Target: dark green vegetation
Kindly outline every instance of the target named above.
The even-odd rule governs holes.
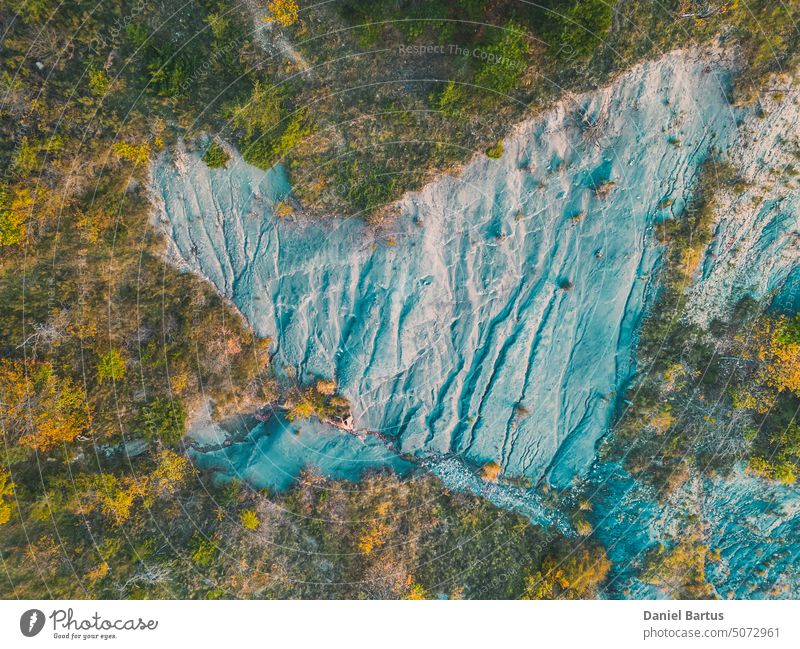
[[[0,549],[5,567],[28,565],[30,572],[22,585],[32,598],[58,592],[85,595],[74,573],[71,590],[35,577],[50,561],[97,566],[126,541],[120,525],[134,506],[154,506],[169,497],[189,469],[187,459],[171,451],[185,433],[186,413],[209,397],[220,414],[260,402],[261,385],[269,381],[267,345],[249,334],[239,316],[207,286],[163,263],[160,244],[149,224],[150,207],[146,188],[148,160],[174,138],[177,126],[167,126],[167,120],[191,123],[214,96],[235,85],[242,68],[239,45],[227,55],[213,56],[230,35],[226,30],[181,42],[188,34],[208,28],[216,12],[230,13],[230,5],[191,3],[176,17],[184,26],[181,32],[166,20],[176,8],[171,4],[145,3],[143,13],[133,3],[41,2],[4,4],[0,12],[4,35],[0,79],[3,101],[0,112],[0,318],[0,428],[4,439],[0,475]],[[134,460],[122,459],[121,441],[147,440],[146,450]],[[13,597],[18,580],[6,572],[2,593]],[[207,78],[194,77],[209,60]],[[232,12],[228,29],[234,29],[238,14]],[[103,517],[104,525],[93,524],[92,516]]]
[[[212,141],[202,158],[209,168],[224,168],[230,159],[230,157],[221,145],[220,145]]]
[[[494,145],[505,136],[511,125],[564,93],[595,87],[637,62],[684,45],[707,42],[724,30],[728,45],[741,44],[744,70],[737,83],[736,96],[748,100],[756,83],[768,73],[791,68],[797,55],[797,39],[793,37],[800,12],[795,6],[776,6],[763,0],[732,1],[708,11],[704,3],[681,1],[659,3],[552,0],[539,4],[513,0],[345,1],[324,4],[300,2],[299,19],[283,31],[292,49],[274,44],[272,50],[282,67],[252,91],[253,104],[264,105],[268,118],[254,134],[232,119],[233,137],[239,137],[249,159],[264,167],[279,160],[288,163],[295,192],[309,211],[325,214],[357,214],[375,219],[387,215],[386,205],[406,191],[417,188],[445,168],[457,167],[477,151],[500,153]],[[265,105],[258,91],[270,82],[274,97]]]

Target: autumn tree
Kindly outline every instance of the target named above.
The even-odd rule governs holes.
[[[131,163],[133,167],[139,167],[147,164],[151,155],[151,145],[146,142],[135,144],[127,142],[115,142],[112,148],[114,152],[120,160]]]
[[[150,473],[118,476],[112,473],[80,474],[69,481],[61,481],[56,484],[67,497],[67,509],[75,514],[84,515],[97,511],[115,525],[121,525],[129,519],[134,511],[134,506],[138,503],[145,507],[149,507],[159,498],[172,495],[192,472],[191,463],[187,458],[169,450],[164,450],[156,457],[157,464]]]
[[[256,80],[249,98],[244,102],[239,104],[228,110],[227,114],[233,126],[244,131],[248,139],[257,134],[262,135],[271,131],[280,122],[282,97],[277,87],[269,83]]]
[[[527,581],[526,592],[522,599],[596,599],[599,587],[606,578],[611,568],[611,564],[603,549],[584,548],[573,551],[561,558],[549,556],[544,559],[538,571],[530,575]]]
[[[156,397],[141,406],[134,420],[137,429],[148,440],[160,440],[163,445],[174,445],[182,438],[185,430],[187,414],[185,409],[180,400],[167,397]]]
[[[503,94],[511,92],[517,85],[521,76],[528,66],[529,62],[528,37],[523,27],[513,21],[510,21],[498,30],[494,40],[485,47],[486,60],[481,68],[477,73],[475,79],[476,84]],[[502,152],[502,144],[499,144],[500,152]]]
[[[299,8],[296,0],[270,0],[267,5],[267,9],[269,13],[264,19],[265,22],[274,22],[286,27],[290,26],[299,20]]]
[[[12,505],[10,501],[14,491],[14,485],[11,481],[11,477],[8,471],[0,470],[0,525],[7,523],[10,519],[12,511]]]
[[[390,511],[391,505],[389,501],[379,503],[375,510],[375,521],[366,527],[362,532],[358,539],[357,546],[360,552],[365,555],[369,555],[374,551],[381,547],[386,543],[391,531],[386,519]]]
[[[769,436],[770,452],[752,457],[748,465],[748,470],[753,473],[762,477],[788,484],[796,483],[798,473],[800,469],[800,426],[793,420],[788,426],[773,433]]]
[[[90,418],[90,410],[83,391],[68,378],[59,377],[49,363],[26,363],[2,358],[0,362],[0,421],[5,440],[41,452],[46,452],[61,444],[70,442],[88,430]]]
[[[147,492],[152,497],[171,494],[192,474],[193,470],[191,463],[186,457],[168,449],[164,449],[157,456],[158,464],[148,477]]]
[[[350,405],[346,399],[336,393],[337,387],[335,381],[325,380],[318,380],[312,385],[302,390],[295,389],[289,400],[290,406],[286,416],[289,421],[303,420],[316,417],[323,421],[333,419],[345,420],[350,415]]]

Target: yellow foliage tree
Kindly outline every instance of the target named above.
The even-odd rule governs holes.
[[[281,201],[274,206],[274,210],[275,214],[278,218],[283,218],[294,214],[294,209],[292,205],[289,201],[285,200]]]
[[[497,482],[502,470],[500,465],[496,462],[489,462],[482,467],[481,471],[481,475],[484,480],[491,482]]]
[[[798,472],[800,468],[800,426],[794,421],[787,426],[775,432],[768,437],[773,449],[769,457],[757,456],[751,458],[748,465],[748,471],[766,479],[779,481],[785,484],[792,484],[796,482]]]
[[[8,500],[13,495],[14,489],[14,485],[11,479],[9,472],[0,469],[0,525],[7,523],[10,519],[12,511],[12,506]]]
[[[747,471],[762,478],[769,480],[774,480],[786,484],[794,484],[797,479],[797,469],[794,463],[786,460],[780,461],[771,460],[760,456],[751,457],[747,466]]]
[[[596,597],[599,586],[606,578],[611,567],[611,563],[602,549],[592,550],[585,548],[574,551],[564,558],[546,557],[543,561],[539,570],[528,577],[524,599],[538,600],[547,599],[590,599]]]
[[[336,392],[337,386],[335,381],[329,380],[325,380],[321,379],[316,382],[314,387],[317,393],[328,396],[333,396]]]
[[[0,186],[0,246],[7,246],[19,244],[26,237],[26,223],[30,219],[34,198],[29,189],[15,189],[12,193]]]
[[[0,420],[4,436],[8,442],[17,442],[21,445],[43,453],[61,444],[70,442],[89,429],[90,411],[83,391],[68,378],[59,378],[48,363],[24,363],[7,359],[0,359],[0,392],[3,396],[0,406]]]
[[[426,600],[430,598],[429,594],[421,584],[417,583],[411,583],[407,597],[408,600]]]
[[[655,430],[658,435],[663,435],[673,426],[675,419],[672,413],[670,404],[665,404],[653,414],[650,424]]]
[[[193,471],[191,463],[188,458],[168,449],[160,451],[158,458],[158,463],[156,467],[148,477],[147,491],[153,495],[158,495],[166,493],[172,493],[178,485],[182,483]]]
[[[66,486],[71,498],[67,507],[74,513],[84,515],[94,511],[99,511],[115,525],[121,525],[129,519],[137,501],[149,507],[157,497],[172,493],[191,472],[191,464],[188,459],[169,450],[163,450],[158,457],[158,463],[151,473],[139,476],[117,476],[111,473],[95,474],[81,474],[75,477],[74,482]]]
[[[125,142],[118,142],[113,145],[113,149],[117,156],[122,160],[132,163],[134,167],[142,166],[148,163],[151,153],[151,148],[150,144],[146,142],[138,145]]]
[[[109,570],[109,564],[104,561],[98,566],[94,569],[88,572],[86,576],[90,581],[94,582],[99,580],[103,578],[108,574]]]
[[[316,413],[314,406],[310,401],[303,399],[288,411],[287,415],[287,419],[291,422],[298,420],[308,419],[314,416]]]
[[[715,597],[713,588],[706,580],[705,575],[707,562],[716,560],[716,555],[710,552],[709,547],[701,541],[699,534],[692,534],[680,542],[670,551],[660,553],[653,558],[644,572],[644,579],[649,582],[662,588],[671,597],[683,599],[706,599]]]
[[[800,397],[800,316],[790,319],[784,316],[774,318],[767,317],[760,319],[748,336],[739,340],[743,345],[743,355],[757,362],[758,367],[753,383],[753,390],[747,389],[738,391],[735,396],[735,405],[757,410],[762,413],[766,412],[773,406],[778,393],[789,391]]]
[[[363,554],[367,555],[371,553],[376,549],[384,545],[390,533],[390,529],[386,522],[379,520],[362,532],[357,544],[359,549]],[[392,504],[388,501],[383,501],[376,507],[376,516],[380,519],[387,516]]]

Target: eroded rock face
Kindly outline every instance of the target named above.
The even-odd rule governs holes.
[[[595,535],[603,544],[614,565],[614,575],[606,585],[606,595],[613,598],[650,599],[680,596],[678,582],[657,584],[644,579],[642,573],[648,562],[681,539],[693,538],[710,553],[705,562],[705,577],[714,594],[723,599],[800,598],[800,566],[797,561],[800,545],[800,494],[797,487],[770,483],[746,474],[739,466],[727,477],[695,477],[685,483],[664,502],[653,490],[634,479],[617,464],[608,463],[597,466],[590,478],[595,495],[591,517]]]
[[[655,287],[660,250],[653,228],[659,220],[677,217],[691,198],[699,167],[714,148],[723,152],[744,144],[738,123],[756,118],[730,108],[726,99],[730,71],[722,54],[680,52],[636,68],[609,87],[562,102],[538,118],[517,127],[499,161],[477,156],[457,178],[445,177],[401,201],[401,217],[378,230],[355,220],[332,219],[314,223],[274,216],[272,207],[290,191],[280,169],[263,174],[234,156],[227,169],[209,170],[193,153],[159,161],[153,171],[153,192],[159,205],[157,217],[169,238],[171,258],[208,278],[237,305],[259,333],[275,340],[277,369],[292,368],[302,379],[335,378],[343,395],[351,402],[356,428],[374,430],[398,437],[402,450],[419,454],[458,452],[477,462],[498,461],[505,473],[565,485],[592,463],[596,442],[609,428],[619,390],[632,375],[636,332]],[[771,272],[770,287],[790,272],[788,264]]]
[[[740,178],[733,188],[720,183],[715,194],[715,236],[704,257],[699,279],[690,291],[689,316],[698,323],[706,324],[714,317],[727,315],[741,297],[748,294],[758,298],[775,295],[780,303],[796,311],[800,308],[800,184],[800,141],[796,135],[800,121],[800,87],[790,81],[772,78],[763,92],[755,108],[739,114],[740,125],[724,149],[725,157]]]

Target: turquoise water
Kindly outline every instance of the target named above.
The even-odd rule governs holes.
[[[218,450],[202,452],[191,449],[190,454],[199,468],[210,472],[225,481],[234,479],[247,482],[258,489],[284,490],[292,484],[303,471],[330,478],[358,481],[366,472],[389,468],[401,476],[411,470],[414,466],[401,459],[374,437],[367,437],[363,440],[315,420],[292,423],[277,415],[255,426],[245,439]]]

